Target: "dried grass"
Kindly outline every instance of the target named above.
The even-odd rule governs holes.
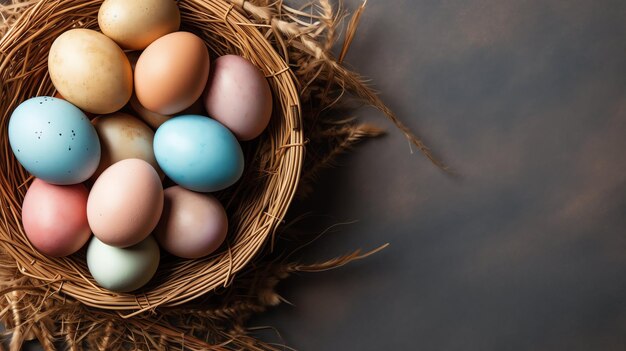
[[[307,265],[295,262],[288,248],[275,247],[276,235],[287,236],[288,226],[279,228],[298,185],[301,195],[306,193],[319,169],[330,164],[336,156],[364,138],[380,135],[382,130],[369,125],[360,125],[346,116],[342,103],[350,97],[378,108],[401,130],[412,143],[437,165],[443,167],[386,106],[359,75],[341,65],[354,36],[363,7],[349,20],[338,59],[330,51],[338,39],[339,26],[347,14],[337,10],[326,0],[297,9],[286,6],[281,1],[207,0],[179,1],[184,29],[195,32],[207,41],[213,57],[227,53],[237,53],[251,60],[266,73],[274,94],[276,108],[270,127],[258,140],[244,145],[248,169],[236,188],[218,194],[226,205],[232,227],[224,249],[211,257],[195,260],[181,260],[170,256],[163,258],[157,277],[146,287],[135,293],[123,294],[112,293],[98,287],[88,273],[83,252],[66,258],[53,259],[41,255],[29,245],[20,224],[20,208],[30,177],[18,164],[8,147],[7,124],[12,110],[27,97],[54,93],[46,67],[47,52],[54,38],[71,27],[97,28],[96,18],[100,0],[67,0],[15,1],[1,7],[0,46],[0,249],[0,317],[11,334],[10,350],[19,350],[24,340],[36,337],[47,351],[63,343],[69,350],[154,349],[226,350],[231,349],[264,350],[277,348],[254,338],[244,326],[249,317],[285,300],[274,291],[277,283],[294,273],[326,270],[366,256],[357,252],[316,264]]]

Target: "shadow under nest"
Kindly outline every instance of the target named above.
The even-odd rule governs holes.
[[[268,238],[263,247],[242,271],[235,275],[228,286],[176,307],[159,307],[126,319],[120,312],[89,307],[69,297],[57,298],[63,295],[42,281],[23,275],[12,257],[0,250],[0,319],[6,327],[4,342],[13,350],[20,350],[25,340],[38,339],[45,351],[62,347],[72,350],[153,349],[228,350],[232,349],[273,350],[283,347],[259,340],[246,326],[248,318],[284,301],[276,292],[277,283],[295,273],[321,271],[341,266],[353,260],[364,257],[380,249],[364,254],[359,251],[318,263],[304,264],[298,261],[296,250],[312,238],[300,231],[296,222],[280,225],[275,235]],[[376,107],[395,124],[408,140],[436,165],[443,168],[426,147],[392,113],[358,74],[346,68],[343,61],[355,35],[363,5],[351,17],[337,4],[322,0],[309,4],[304,8],[291,8],[281,2],[224,0],[247,17],[268,40],[289,66],[295,77],[302,109],[302,127],[305,139],[305,156],[296,196],[300,202],[314,189],[316,175],[331,164],[336,157],[364,139],[381,135],[383,130],[368,124],[361,124],[350,116],[356,106],[366,104]],[[4,35],[18,17],[38,2],[30,0],[0,5],[0,35]]]

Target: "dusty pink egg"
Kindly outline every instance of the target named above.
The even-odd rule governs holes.
[[[262,133],[269,123],[272,111],[272,95],[268,82],[260,70],[250,62],[242,57],[235,55],[224,55],[215,60],[204,95],[206,109],[210,117],[214,118],[231,130],[239,140],[252,140]]]
[[[162,248],[174,255],[185,258],[197,258],[205,256],[213,252],[224,242],[228,229],[228,221],[224,208],[216,198],[210,195],[191,191],[178,186],[174,186],[164,190],[165,198],[164,209],[159,223],[155,231],[155,236]]]
[[[160,178],[153,166],[141,159],[131,158],[115,163],[109,167],[98,177],[89,194],[87,205],[87,217],[91,228],[94,234],[99,240],[108,245],[123,248],[139,243],[147,237],[158,223],[163,207],[163,190]]]
[[[88,192],[84,185],[80,184],[63,186],[49,184],[39,179],[35,179],[29,188],[24,199],[22,209],[22,220],[25,232],[32,245],[43,254],[56,257],[67,256],[79,250],[90,238],[91,232],[88,224],[86,208],[87,206]]]

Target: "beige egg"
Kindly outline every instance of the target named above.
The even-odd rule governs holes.
[[[163,180],[164,175],[157,163],[153,150],[153,146],[154,132],[147,125],[137,118],[126,113],[118,112],[108,115],[100,116],[93,120],[94,126],[98,134],[101,145],[101,156],[100,163],[92,178],[95,179],[107,168],[113,164],[124,159],[135,158],[144,160],[154,167]]]
[[[71,29],[58,36],[51,46],[48,58],[48,68],[51,79],[58,92],[68,101],[85,111],[97,114],[105,114],[114,112],[120,109],[129,101],[133,88],[133,77],[129,61],[124,53],[116,43],[101,33],[87,29]]]
[[[100,7],[98,14],[98,23],[101,31],[125,49],[136,50],[144,49],[155,40],[169,33],[177,31],[180,26],[180,13],[175,1],[171,0],[105,0]]]

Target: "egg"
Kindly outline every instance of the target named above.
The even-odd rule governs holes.
[[[162,124],[156,132],[153,145],[156,159],[159,165],[166,175],[179,185],[191,190],[201,192],[211,192],[221,190],[233,184],[241,177],[244,167],[244,161],[242,149],[233,134],[225,127],[215,120],[199,115],[183,115],[171,119]]]
[[[171,0],[105,0],[100,7],[98,14],[98,23],[102,32],[117,43],[124,49],[137,50],[143,49],[160,37],[178,30],[180,25],[180,13],[175,1]]]
[[[134,158],[142,159],[152,165],[159,174],[162,174],[154,156],[153,145],[154,132],[144,123],[140,120],[128,114],[122,112],[119,112],[108,115],[101,116],[93,120],[93,124],[98,134],[101,146],[101,157],[99,165],[93,177],[97,177],[107,168],[111,165],[117,162],[125,159]]]
[[[151,235],[142,241],[132,246],[125,248],[119,248],[105,244],[96,237],[92,237],[87,249],[86,258],[89,271],[99,285],[109,290],[119,292],[129,292],[140,288],[150,281],[156,272],[159,264],[160,256],[158,245]]]
[[[269,84],[260,70],[245,58],[235,55],[226,55],[218,58],[214,61],[211,73],[204,96],[205,105],[208,115],[221,123],[231,130],[239,140],[250,140],[259,136],[269,123],[272,111],[272,96]]]
[[[56,38],[52,44],[48,57],[48,69],[52,82],[61,95],[68,101],[85,111],[97,114],[105,114],[114,112],[120,109],[129,101],[133,88],[133,79],[130,64],[122,49],[112,40],[101,33],[88,29],[77,28],[66,31]]]
[[[86,215],[88,192],[84,185],[80,184],[63,186],[50,184],[36,178],[28,189],[22,204],[22,221],[25,233],[31,244],[40,252],[46,255],[56,257],[67,256],[79,250],[88,240],[91,234]]]
[[[228,229],[228,221],[226,213],[222,205],[214,196],[191,191],[178,186],[173,186],[164,191],[165,200],[163,213],[160,221],[155,230],[155,238],[162,248],[174,255],[190,259],[202,257],[211,254],[224,242]]]
[[[136,244],[146,238],[157,225],[163,208],[163,190],[160,179],[153,166],[142,160],[133,158],[120,161],[107,168],[96,180],[89,194],[87,205],[87,218],[94,235],[106,244],[118,247],[126,247]]]
[[[170,115],[179,112],[192,105],[202,94],[208,78],[210,65],[208,50],[203,40],[194,34],[186,32],[176,32],[164,36],[156,40],[143,51],[138,60],[134,72],[135,92],[140,104],[148,110],[163,115]]]
[[[8,128],[9,140],[12,150],[20,164],[29,172],[36,177],[53,184],[64,185],[81,183],[90,177],[96,169],[100,160],[100,145],[96,131],[82,111],[67,101],[51,97],[36,97],[27,100],[20,104],[13,112],[10,118]]]

